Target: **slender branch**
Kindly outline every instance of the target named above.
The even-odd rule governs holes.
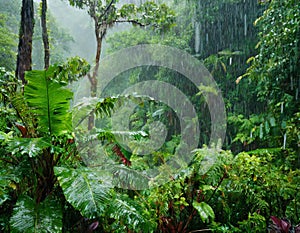
[[[144,24],[136,20],[128,19],[123,19],[119,20],[116,20],[115,23],[130,23],[143,27],[149,26],[150,24],[151,23],[145,24]],[[155,24],[153,24],[153,26],[158,28],[159,27]]]
[[[212,194],[208,200],[207,202],[209,202],[213,197],[216,192],[225,178],[226,178],[227,174],[227,170],[226,170],[223,175],[218,184],[217,185],[217,186],[214,190]]]
[[[104,12],[103,11],[103,15],[102,13],[99,18],[101,19],[104,15],[105,16],[106,13],[108,12],[112,5],[115,1],[116,0],[112,0],[106,8]]]
[[[87,75],[87,76],[90,82],[92,83],[92,78],[89,72]]]

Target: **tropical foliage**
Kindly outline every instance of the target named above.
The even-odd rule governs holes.
[[[26,71],[23,85],[15,78],[14,71],[16,44],[16,23],[21,19],[12,14],[20,6],[16,0],[10,5],[1,0],[0,23],[1,27],[0,94],[0,232],[168,232],[172,233],[205,232],[300,232],[300,124],[299,99],[300,79],[299,74],[300,12],[297,0],[247,1],[238,0],[198,1],[166,1],[165,5],[147,1],[142,4],[121,4],[115,1],[69,0],[70,4],[86,10],[96,23],[94,30],[101,46],[108,28],[119,22],[126,22],[146,28],[135,27],[108,37],[106,52],[111,53],[130,46],[146,43],[158,43],[175,47],[186,51],[203,62],[215,79],[224,96],[227,113],[227,131],[224,146],[214,145],[208,147],[211,121],[207,105],[200,91],[207,91],[204,86],[196,87],[181,74],[162,67],[144,66],[121,73],[112,81],[101,96],[93,95],[80,99],[77,81],[84,82],[93,79],[100,60],[100,52],[96,53],[96,67],[91,72],[91,66],[82,58],[77,57],[65,59],[66,54],[51,53],[51,64],[48,69]],[[185,146],[180,143],[183,133],[175,109],[148,96],[135,93],[123,95],[121,89],[149,80],[167,82],[182,91],[195,108],[201,129],[197,148],[183,156],[190,156],[191,160],[179,169],[172,157]],[[54,24],[50,24],[50,45],[59,50],[72,40],[68,34],[57,35]],[[164,131],[168,132],[160,148],[148,154],[143,154],[144,150],[152,148],[156,142],[151,136]],[[119,131],[132,102],[134,106],[129,115],[129,127]],[[41,55],[41,41],[36,40],[32,50]],[[42,63],[34,58],[37,67],[43,67]],[[194,134],[194,129],[188,129],[190,134]],[[166,126],[164,130],[157,120]],[[213,94],[216,89],[209,89]],[[49,23],[54,21],[50,16]]]

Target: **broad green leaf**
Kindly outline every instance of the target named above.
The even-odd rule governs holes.
[[[94,218],[101,215],[103,212],[105,207],[108,203],[109,197],[110,197],[108,184],[105,184],[103,180],[99,174],[92,169],[83,167],[76,169],[61,167],[55,167],[54,170],[57,177],[60,185],[68,202],[72,204],[74,208],[80,211],[82,215],[88,218]]]
[[[10,220],[11,230],[12,233],[24,232],[29,233],[37,233],[35,232],[44,233],[58,233],[62,232],[62,210],[60,204],[57,200],[52,199],[48,197],[42,203],[38,204],[31,198],[27,196],[23,196],[19,198],[13,211],[13,214]]]
[[[13,154],[15,154],[19,152],[23,155],[26,154],[30,156],[28,157],[34,157],[38,155],[42,152],[42,150],[50,146],[49,139],[45,138],[15,138],[14,140],[10,140],[8,143],[8,146],[12,153]]]
[[[215,217],[214,211],[213,210],[210,205],[206,204],[208,203],[202,202],[199,203],[195,201],[193,202],[193,206],[198,212],[202,221],[204,222],[209,221],[209,217],[210,218],[214,219]]]
[[[52,66],[46,71],[41,71],[37,70],[26,72],[25,78],[29,82],[25,87],[24,91],[24,95],[27,102],[33,113],[37,115],[38,121],[38,126],[41,133],[48,134],[60,134],[65,132],[71,130],[71,116],[69,112],[69,102],[73,95],[71,91],[64,88],[63,89],[63,85],[50,78],[53,74],[55,70]]]

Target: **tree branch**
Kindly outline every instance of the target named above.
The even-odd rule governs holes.
[[[131,23],[135,25],[137,25],[143,27],[150,26],[151,24],[150,23],[146,24],[144,24],[136,20],[124,19],[122,20],[116,20],[115,23]],[[154,24],[151,25],[155,27],[158,28],[159,26],[155,24]]]
[[[131,23],[142,27],[149,26],[147,25],[142,23],[137,21],[138,20],[129,20],[123,19],[125,20],[117,20],[114,22],[119,23]]]
[[[225,169],[225,171],[219,182],[214,190],[212,194],[208,200],[207,202],[211,202],[210,201],[213,197],[216,192],[220,186],[221,184],[227,176],[227,169]]]
[[[101,18],[108,12],[112,5],[115,1],[116,0],[112,0],[107,7],[103,13],[104,14],[101,14],[99,18]]]

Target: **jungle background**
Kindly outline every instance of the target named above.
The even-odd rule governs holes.
[[[182,0],[149,1],[143,0],[128,1],[108,0],[40,0],[0,0],[0,168],[0,232],[197,232],[300,232],[300,164],[300,103],[299,99],[300,79],[300,10],[298,0]],[[203,63],[215,80],[223,96],[227,117],[226,136],[222,145],[209,146],[211,120],[206,102],[200,90],[179,73],[161,67],[143,66],[123,72],[112,81],[102,97],[97,96],[97,72],[103,58],[124,48],[141,44],[160,44],[177,48],[190,54]],[[200,131],[198,147],[192,151],[192,161],[170,178],[169,182],[140,190],[129,189],[135,184],[148,182],[150,180],[137,178],[135,172],[159,167],[166,172],[161,174],[167,176],[168,162],[177,151],[182,149],[179,119],[171,108],[146,96],[132,95],[120,95],[120,90],[146,80],[157,80],[170,83],[183,92],[195,107],[199,119]],[[135,148],[147,140],[151,124],[158,120],[165,124],[168,132],[165,142],[160,149],[149,156],[141,156]],[[109,119],[112,113],[126,104],[129,99],[138,105],[130,117],[130,132],[115,132]],[[93,159],[94,149],[79,151],[75,135],[78,131],[82,136],[83,147],[100,141],[102,156]],[[82,90],[76,86],[77,81],[86,83],[91,99],[88,105],[72,105]],[[123,134],[136,140],[129,152],[117,140]],[[209,160],[211,155],[217,158],[208,170],[202,171],[203,163]],[[72,125],[74,119],[84,123],[75,131]]]

